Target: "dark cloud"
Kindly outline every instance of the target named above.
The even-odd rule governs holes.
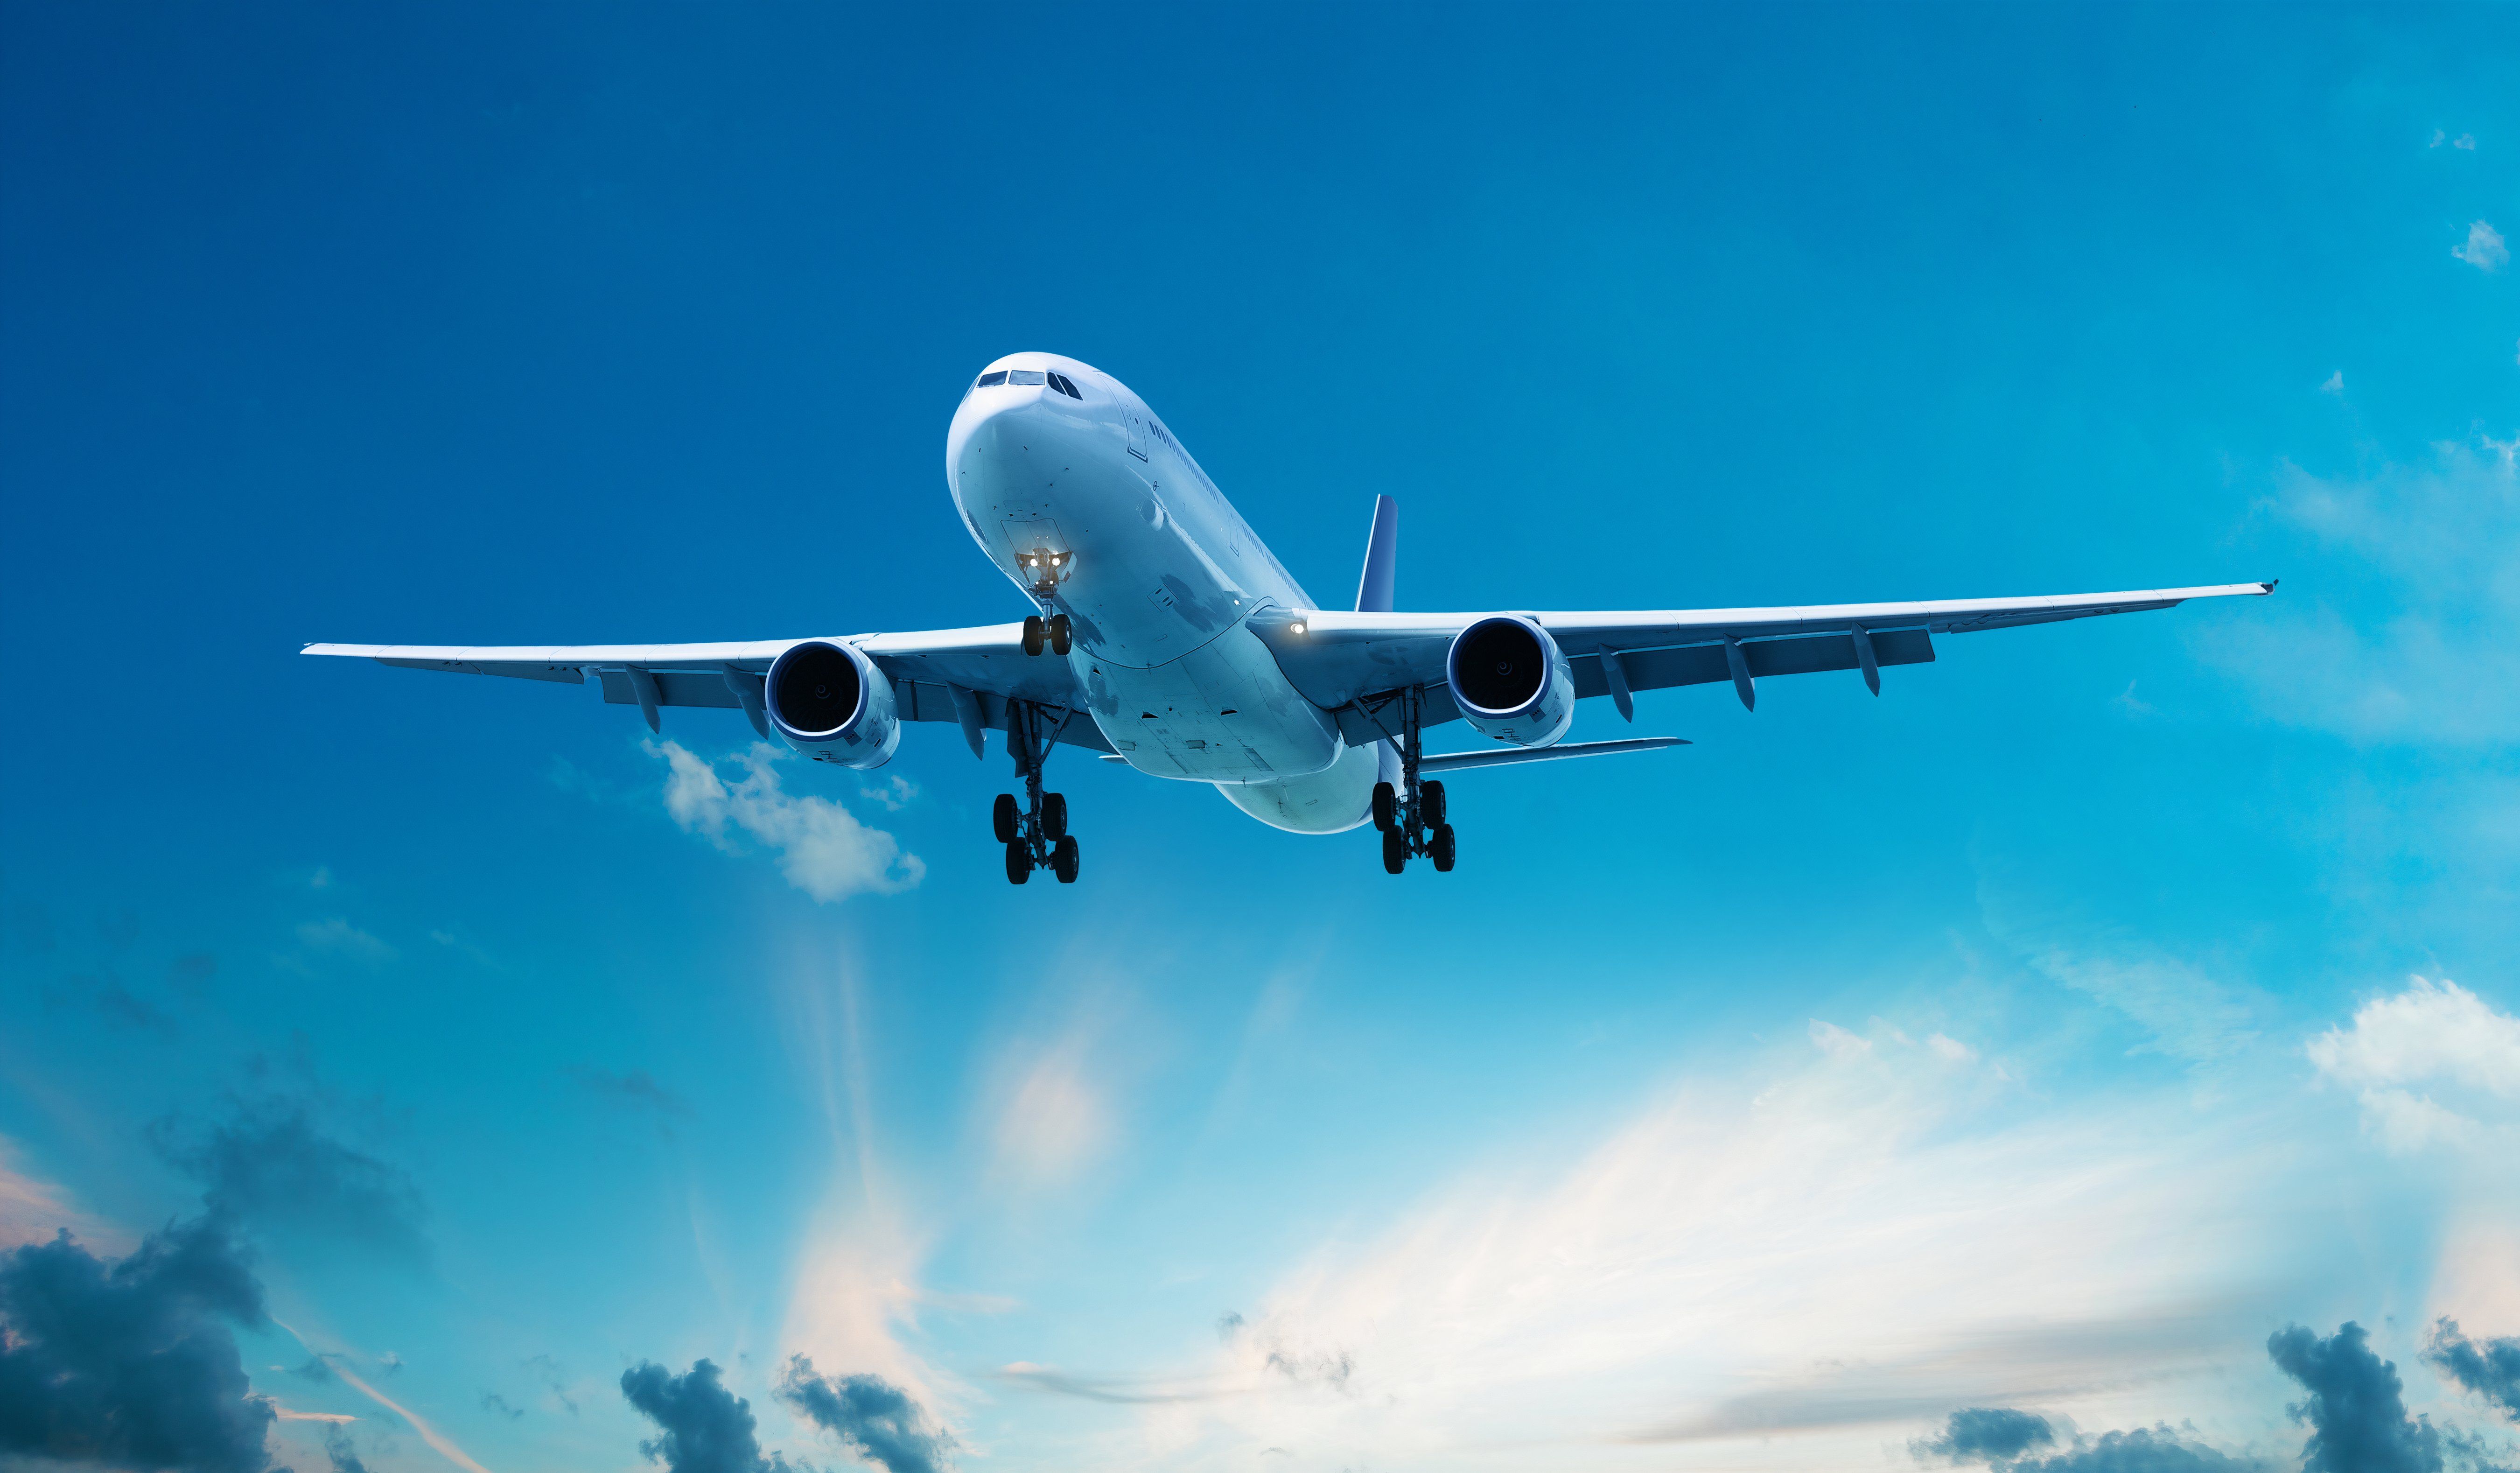
[[[931,1424],[916,1402],[901,1390],[874,1375],[821,1376],[803,1355],[791,1357],[776,1393],[780,1399],[836,1437],[853,1451],[892,1473],[942,1473],[955,1443],[950,1435]]]
[[[2293,1324],[2270,1337],[2267,1350],[2278,1367],[2303,1385],[2309,1396],[2286,1409],[2314,1432],[2301,1456],[2305,1473],[2440,1473],[2444,1463],[2440,1434],[2425,1419],[2407,1416],[2400,1378],[2393,1363],[2382,1361],[2366,1347],[2367,1335],[2357,1323],[2348,1321],[2333,1336],[2322,1340],[2308,1328]]]
[[[252,1395],[230,1325],[258,1326],[266,1322],[261,1288],[243,1250],[217,1219],[204,1219],[155,1232],[124,1260],[102,1262],[64,1233],[49,1242],[19,1247],[0,1261],[0,1452],[70,1463],[208,1473],[263,1473],[270,1465],[263,1442],[276,1414],[269,1403]]]
[[[1243,1316],[1237,1312],[1228,1312],[1220,1317],[1215,1324],[1220,1340],[1230,1341],[1245,1327],[1246,1322]]]
[[[2478,1343],[2466,1339],[2456,1322],[2447,1317],[2437,1320],[2423,1357],[2460,1385],[2512,1418],[2520,1421],[2520,1338],[2500,1338]]]
[[[736,1397],[721,1384],[719,1367],[703,1358],[685,1375],[675,1376],[663,1366],[646,1361],[624,1372],[619,1384],[630,1406],[658,1425],[659,1437],[640,1443],[641,1453],[652,1461],[664,1462],[668,1473],[784,1473],[788,1465],[777,1454],[764,1458],[755,1434],[755,1421],[746,1401]]]
[[[598,1069],[578,1067],[569,1070],[570,1076],[589,1092],[631,1107],[652,1110],[660,1116],[670,1118],[689,1118],[694,1112],[689,1102],[642,1069],[619,1074]]]
[[[1952,1413],[1942,1433],[1911,1443],[1911,1453],[1918,1458],[1937,1457],[1953,1461],[2005,1461],[2019,1456],[2031,1449],[2054,1444],[2053,1431],[2045,1418],[2012,1408],[1967,1408]]]
[[[535,1370],[547,1389],[571,1416],[579,1415],[579,1405],[568,1395],[566,1382],[556,1362],[550,1355],[537,1355],[522,1362],[527,1368]]]
[[[348,1432],[337,1423],[327,1427],[325,1438],[326,1450],[331,1465],[331,1473],[368,1473],[367,1467],[357,1454],[354,1444]]]
[[[2257,1461],[2235,1459],[2208,1446],[2184,1439],[2167,1426],[2110,1432],[2090,1443],[2051,1456],[2009,1463],[2010,1473],[2249,1473],[2267,1466]]]
[[[291,1369],[290,1374],[311,1382],[324,1383],[336,1380],[336,1376],[330,1365],[320,1354],[312,1357],[302,1364]]]
[[[388,1351],[379,1361],[385,1376],[389,1377],[397,1373],[404,1367],[404,1363],[398,1354]]]
[[[167,1121],[153,1128],[153,1140],[167,1162],[200,1180],[210,1212],[256,1228],[296,1235],[320,1244],[354,1243],[420,1265],[428,1261],[424,1203],[416,1186],[403,1170],[337,1139],[320,1125],[308,1098],[283,1096],[241,1102],[234,1118],[188,1137]]]
[[[206,953],[192,953],[176,958],[168,967],[168,983],[180,993],[196,998],[204,992],[215,975],[217,967],[216,957]]]
[[[139,1031],[174,1036],[178,1031],[173,1020],[157,1005],[135,994],[110,973],[68,975],[60,986],[45,986],[39,995],[47,1011],[68,1007],[91,1009],[110,1022]]]
[[[481,1398],[481,1404],[484,1409],[496,1411],[513,1420],[522,1418],[524,1411],[509,1403],[505,1398],[495,1393],[485,1391]]]

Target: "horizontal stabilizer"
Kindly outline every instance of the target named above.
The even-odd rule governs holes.
[[[1671,737],[1645,737],[1575,743],[1562,743],[1546,747],[1502,749],[1428,755],[1421,759],[1420,771],[1430,775],[1486,767],[1654,750],[1690,743],[1686,739]]]

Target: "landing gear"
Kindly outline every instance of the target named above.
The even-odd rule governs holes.
[[[1386,713],[1397,715],[1399,730],[1391,736],[1402,762],[1402,783],[1376,782],[1372,794],[1372,817],[1380,833],[1385,871],[1395,875],[1402,873],[1412,856],[1428,856],[1440,873],[1453,870],[1457,852],[1455,832],[1449,822],[1446,792],[1442,781],[1420,780],[1421,751],[1420,730],[1422,694],[1414,689],[1395,692],[1369,704],[1368,716],[1380,725]]]
[[[1040,615],[1028,615],[1023,622],[1021,639],[1023,651],[1029,656],[1039,656],[1046,648],[1053,654],[1063,657],[1070,651],[1073,643],[1072,626],[1066,614],[1053,614],[1046,618]]]
[[[1013,700],[1007,703],[1008,744],[1025,788],[1021,805],[1013,794],[998,794],[992,812],[994,832],[1005,846],[1008,881],[1018,885],[1026,883],[1034,870],[1050,869],[1061,883],[1073,883],[1079,870],[1079,849],[1075,837],[1067,831],[1068,810],[1063,794],[1043,791],[1042,771],[1057,732],[1068,713],[1063,709],[1048,712],[1036,702]]]

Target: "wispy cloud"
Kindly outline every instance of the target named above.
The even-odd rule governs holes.
[[[1219,1352],[1218,1370],[1246,1395],[1145,1410],[1159,1446],[1337,1448],[1339,1459],[1431,1466],[1475,1448],[1799,1439],[1804,1461],[1875,1461],[1882,1425],[2026,1399],[2056,1405],[2144,1385],[2208,1384],[2216,1367],[2241,1356],[2264,1297],[2304,1272],[2300,1249],[2282,1242],[2278,1157],[2254,1148],[2258,1123],[2240,1111],[2201,1118],[2183,1097],[2034,1112],[1990,1067],[1880,1026],[1862,1034],[1821,1021],[1799,1060],[1778,1058],[1746,1079],[1678,1088],[1564,1166],[1529,1174],[1486,1170],[1438,1191],[1364,1244],[1332,1243],[1285,1277]]]
[[[2485,271],[2496,271],[2508,262],[2509,252],[2503,238],[2489,222],[2480,219],[2471,223],[2464,244],[2453,247],[2451,253],[2453,257]]]
[[[665,808],[680,826],[730,852],[740,852],[737,833],[779,853],[782,871],[791,884],[825,903],[863,893],[893,894],[917,885],[924,875],[923,860],[904,852],[895,836],[863,824],[835,800],[786,792],[776,767],[783,755],[764,742],[732,759],[742,775],[731,782],[711,763],[671,740],[645,742],[646,749],[668,764]]]
[[[2439,442],[2424,463],[2387,466],[2368,475],[2325,478],[2286,465],[2269,511],[2347,558],[2327,581],[2344,590],[2367,583],[2353,613],[2315,594],[2265,610],[2267,617],[2224,623],[2199,637],[2206,657],[2254,690],[2259,706],[2275,720],[2374,742],[2502,743],[2520,727],[2520,475],[2507,443],[2482,435],[2472,442]]]

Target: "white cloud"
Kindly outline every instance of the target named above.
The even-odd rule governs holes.
[[[2475,151],[2477,147],[2476,140],[2472,134],[2463,134],[2453,142],[2452,147],[2459,150],[2470,151]]]
[[[2025,1099],[1943,1047],[1821,1023],[1810,1028],[1811,1051],[1748,1080],[1675,1089],[1586,1150],[1536,1149],[1531,1168],[1482,1170],[1432,1193],[1377,1234],[1330,1242],[1268,1293],[1204,1371],[1187,1368],[1177,1383],[1209,1389],[1202,1399],[1144,1410],[1136,1460],[1168,1467],[1241,1466],[1263,1446],[1288,1447],[1319,1467],[1856,1466],[1878,1462],[1884,1441],[1962,1405],[2036,1405],[2117,1425],[2213,1412],[2212,1375],[2262,1361],[2259,1295],[2309,1271],[2281,1230],[2285,1153],[2252,1149],[2249,1129],[2158,1100],[2021,1116]]]
[[[2347,1028],[2333,1028],[2312,1040],[2304,1051],[2324,1078],[2358,1090],[2365,1129],[2393,1152],[2409,1153],[2432,1147],[2477,1148],[2509,1132],[2482,1116],[2509,1115],[2508,1103],[2520,1101],[2520,1018],[2499,1012],[2453,982],[2415,977],[2406,992],[2364,1004]],[[2433,1097],[2435,1092],[2450,1095],[2459,1109],[2443,1104]]]
[[[2486,271],[2498,270],[2509,260],[2509,253],[2503,237],[2489,223],[2481,219],[2471,223],[2465,243],[2452,250],[2453,257]]]
[[[2333,373],[2319,387],[2321,392],[2342,396],[2345,386],[2341,369]]]
[[[302,922],[295,929],[299,941],[308,951],[347,957],[368,962],[382,962],[395,957],[394,949],[377,937],[357,927],[342,917],[338,916]]]
[[[667,811],[682,827],[735,853],[734,829],[780,853],[782,870],[790,883],[825,903],[860,893],[895,894],[919,884],[924,873],[923,860],[904,852],[892,834],[865,826],[833,799],[787,794],[774,765],[783,755],[764,742],[734,759],[744,775],[729,784],[712,764],[671,740],[644,743],[651,754],[664,758],[670,768],[664,796]]]
[[[2286,592],[2245,620],[2225,621],[2198,637],[2207,658],[2257,690],[2260,706],[2275,719],[2362,740],[2500,744],[2520,723],[2520,475],[2504,443],[2481,435],[2476,443],[2440,442],[2426,464],[2387,466],[2367,476],[2325,478],[2286,465],[2269,510],[2382,578],[2351,615],[2311,593]],[[2351,576],[2330,576],[2328,586],[2351,587]]]

